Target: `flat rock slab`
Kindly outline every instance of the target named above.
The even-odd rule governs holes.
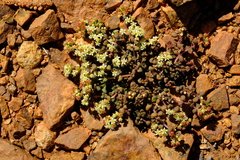
[[[56,70],[53,66],[49,65],[43,69],[42,73],[37,80],[36,87],[37,92],[40,103],[40,106],[42,110],[43,114],[43,120],[46,124],[46,125],[50,130],[55,129],[62,124],[62,120],[66,117],[71,110],[75,101],[74,97],[72,94],[72,89],[76,87],[76,85],[61,74],[60,71]]]
[[[232,65],[234,58],[234,56],[233,56],[237,46],[237,42],[234,38],[233,34],[225,31],[220,31],[211,41],[211,45],[210,49],[206,51],[206,54],[211,58],[212,58],[219,67],[226,67],[230,65]]]
[[[0,160],[36,160],[38,159],[33,157],[22,149],[21,149],[16,146],[12,144],[11,144],[5,140],[0,138]]]
[[[91,131],[89,129],[82,127],[77,127],[79,128],[75,128],[64,134],[59,135],[55,141],[55,142],[59,147],[64,148],[70,150],[76,150],[80,148],[83,144],[89,137],[91,135]]]
[[[159,160],[161,159],[159,155],[151,144],[149,140],[145,137],[134,127],[133,128],[133,123],[129,119],[127,127],[121,127],[116,131],[109,131],[100,141],[93,153],[89,156],[89,160],[104,160],[108,159],[109,160],[128,160]]]

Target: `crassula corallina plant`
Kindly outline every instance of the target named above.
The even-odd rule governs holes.
[[[78,88],[73,89],[73,96],[84,106],[92,107],[103,118],[106,128],[114,130],[124,121],[129,117],[134,121],[135,125],[142,130],[151,128],[154,133],[159,136],[166,136],[171,146],[178,146],[182,140],[182,131],[186,129],[191,123],[193,114],[197,114],[200,120],[206,120],[213,115],[211,108],[210,102],[204,101],[201,95],[197,95],[193,86],[186,86],[186,81],[195,71],[194,65],[191,61],[187,61],[184,55],[190,50],[194,50],[194,45],[190,43],[186,43],[187,40],[185,28],[181,28],[176,31],[174,36],[175,44],[167,45],[165,48],[160,46],[159,40],[163,34],[159,33],[159,36],[154,36],[149,39],[144,39],[144,31],[130,15],[122,14],[119,17],[126,27],[113,30],[108,30],[102,22],[98,20],[94,20],[90,22],[83,20],[78,23],[79,32],[74,37],[66,40],[64,44],[65,49],[80,65],[66,64],[64,68],[64,76],[79,79]],[[174,128],[170,128],[167,119],[177,126]],[[190,112],[184,112],[186,107],[190,108]]]

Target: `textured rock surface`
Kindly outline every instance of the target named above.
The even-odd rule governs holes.
[[[6,118],[8,118],[9,114],[9,110],[6,102],[3,96],[0,96],[0,109],[1,117],[5,119]]]
[[[110,131],[101,139],[93,153],[89,156],[89,160],[103,160],[107,159],[111,156],[111,159],[134,159],[143,160],[156,159],[160,159],[160,157],[155,150],[148,139],[142,135],[140,133],[133,125],[131,121],[129,119],[127,127],[121,127],[116,131]]]
[[[80,127],[73,129],[66,133],[59,135],[55,141],[55,142],[59,147],[70,150],[78,150],[89,137],[91,135],[91,131],[88,129],[83,127]]]
[[[208,125],[201,129],[201,132],[206,139],[210,142],[214,142],[219,141],[223,138],[223,135],[225,131],[224,126],[219,122],[220,123],[216,122],[218,123],[212,123]]]
[[[12,144],[11,144],[5,140],[0,138],[0,160],[8,160],[6,159],[11,160],[37,160],[37,159],[33,157],[28,153],[16,146]]]
[[[49,10],[44,13],[44,14],[37,18],[33,21],[29,28],[29,30],[32,36],[37,44],[40,45],[47,43],[56,41],[64,37],[64,36],[60,28],[60,26],[57,18],[54,12],[54,10]]]
[[[217,64],[220,67],[224,67],[228,66],[233,63],[234,53],[237,46],[237,43],[234,41],[233,34],[225,31],[220,31],[211,41],[211,45],[210,49],[206,52],[208,56],[212,58]]]
[[[54,145],[54,141],[56,137],[56,133],[52,131],[51,131],[47,128],[45,123],[43,122],[42,122],[38,124],[35,129],[34,134],[35,141],[37,145],[43,149],[49,149]]]
[[[223,109],[228,109],[229,107],[228,92],[227,94],[226,86],[224,85],[216,89],[209,94],[208,95],[207,97],[214,103],[214,105],[213,109],[217,111],[219,111]]]
[[[24,69],[20,68],[17,72],[17,74],[15,78],[15,80],[17,84],[18,88],[19,88],[26,92],[30,92],[31,93],[35,91],[36,87],[35,79],[35,75],[32,73],[31,69]]]
[[[176,150],[176,149],[166,146],[164,142],[167,140],[163,137],[163,138],[158,137],[150,131],[149,132],[145,134],[150,140],[154,146],[158,151],[161,156],[162,159],[165,160],[177,160],[175,159],[182,160],[187,160],[193,143],[194,142],[193,135],[189,134],[187,134],[183,135],[184,139],[184,145]]]
[[[201,74],[197,77],[196,82],[196,89],[197,93],[203,92],[205,93],[211,90],[212,88],[213,90],[213,85],[208,75],[206,74]]]
[[[41,108],[43,112],[43,120],[46,124],[46,126],[50,129],[54,129],[63,123],[62,120],[63,119],[67,116],[70,111],[71,110],[75,100],[73,96],[72,95],[72,89],[76,87],[75,84],[66,78],[58,71],[50,65],[49,65],[44,69],[43,69],[42,73],[37,80],[36,86]]]
[[[37,67],[38,65],[41,61],[43,57],[43,53],[39,46],[33,41],[24,41],[21,45],[18,51],[17,56],[16,58],[19,65],[24,68],[31,69]]]

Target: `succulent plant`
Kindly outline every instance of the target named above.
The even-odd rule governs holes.
[[[101,21],[97,20],[90,22],[83,20],[78,25],[80,34],[83,38],[92,43],[84,44],[79,42],[77,37],[69,39],[64,44],[66,50],[76,59],[80,62],[77,66],[66,64],[64,68],[64,75],[68,77],[73,76],[80,75],[79,88],[73,89],[73,94],[77,100],[81,100],[81,105],[92,107],[99,114],[104,117],[105,127],[109,129],[116,129],[117,126],[128,117],[132,118],[136,125],[142,130],[150,128],[156,135],[168,137],[170,145],[174,146],[178,146],[183,139],[181,134],[183,130],[190,126],[193,114],[197,114],[200,120],[207,120],[213,115],[212,108],[212,103],[209,101],[204,101],[201,95],[196,94],[194,86],[186,84],[186,80],[193,76],[196,71],[194,63],[187,59],[187,54],[194,52],[196,44],[190,42],[185,28],[180,28],[173,33],[174,43],[165,45],[167,47],[161,47],[158,41],[162,34],[160,34],[149,39],[144,38],[144,30],[127,14],[126,10],[122,8],[119,16],[125,24],[127,29],[108,30]],[[175,128],[170,128],[168,120],[175,124]],[[192,110],[187,112],[186,108]]]

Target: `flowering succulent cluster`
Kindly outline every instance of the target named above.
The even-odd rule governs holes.
[[[200,120],[208,120],[213,114],[211,109],[212,105],[209,101],[203,101],[202,96],[197,94],[193,86],[187,86],[186,81],[189,77],[193,77],[196,71],[194,63],[188,59],[187,54],[192,52],[195,48],[195,44],[191,43],[184,28],[181,28],[172,34],[173,41],[166,44],[166,47],[161,47],[158,40],[164,34],[160,34],[149,39],[144,39],[144,30],[129,16],[125,14],[126,10],[122,9],[120,17],[127,27],[113,30],[108,30],[103,23],[98,20],[92,22],[82,21],[78,25],[80,33],[86,41],[91,41],[91,43],[83,43],[76,38],[72,38],[67,40],[64,45],[66,50],[80,63],[76,67],[71,64],[66,64],[64,68],[64,75],[68,77],[74,77],[79,73],[79,88],[73,90],[73,94],[77,100],[80,100],[82,105],[93,107],[98,114],[104,117],[105,128],[114,129],[129,116],[141,130],[150,128],[157,136],[164,136],[168,138],[172,146],[178,146],[183,139],[181,134],[182,130],[186,130],[188,126],[190,126],[193,114],[197,114]],[[170,122],[176,125],[173,128]]]

